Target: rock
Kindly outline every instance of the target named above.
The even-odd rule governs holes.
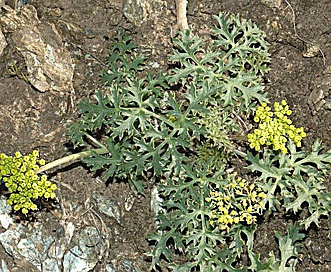
[[[331,108],[331,101],[330,97],[331,93],[331,74],[326,72],[319,76],[314,78],[311,83],[312,89],[312,90],[308,98],[308,104],[312,111],[312,114],[315,115],[319,110],[324,109],[330,110]]]
[[[66,226],[72,230],[65,230],[66,235],[59,238],[43,235],[43,225],[36,222],[31,230],[20,224],[16,224],[10,229],[0,234],[0,242],[7,254],[13,258],[19,260],[24,259],[26,263],[36,268],[40,271],[47,272],[55,272],[66,271],[70,272],[81,271],[92,271],[99,260],[99,253],[105,251],[105,247],[99,232],[95,227],[89,226],[82,228],[73,235],[73,239],[71,239],[73,232],[73,225],[70,221]],[[6,264],[2,264],[2,267],[6,266]],[[4,267],[1,271],[6,271]]]
[[[132,23],[137,26],[140,26],[146,21],[147,17],[151,10],[152,6],[152,2],[149,0],[127,0],[123,7],[123,12],[125,17]]]
[[[61,37],[54,24],[47,22],[41,22],[38,18],[36,9],[31,5],[28,4],[19,11],[14,10],[8,6],[3,6],[1,11],[5,14],[0,17],[0,25],[4,34],[8,34],[14,47],[23,55],[26,63],[28,73],[27,77],[30,83],[38,90],[42,92],[50,91],[65,92],[69,92],[73,90],[73,82],[74,66],[69,51],[65,48]]]
[[[8,269],[6,262],[3,260],[1,260],[1,263],[0,272],[10,272]]]
[[[3,51],[7,46],[8,44],[4,35],[1,30],[0,28],[0,56],[2,55]]]
[[[97,204],[99,211],[113,218],[120,224],[121,224],[121,213],[119,205],[116,201],[109,199],[106,197],[102,195],[98,194],[94,194],[93,197]]]
[[[78,245],[76,245],[69,250],[67,252],[64,257],[63,264],[63,272],[87,272],[92,270],[96,265],[98,261],[99,254],[95,247],[102,246],[100,235],[97,229],[91,226],[87,226],[79,231],[75,236],[75,241],[78,241]]]
[[[11,211],[11,206],[7,204],[7,202],[5,196],[2,195],[0,198],[0,224],[3,228],[8,229],[9,225],[13,224],[13,220],[9,215],[9,214]]]

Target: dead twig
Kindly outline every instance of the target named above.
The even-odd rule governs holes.
[[[74,43],[67,40],[66,41],[67,43],[75,47],[80,49],[91,56],[94,59],[102,65],[102,66],[107,67],[107,64],[102,61],[97,57],[89,51],[80,45]]]
[[[299,37],[296,26],[296,16],[293,8],[290,3],[286,0],[285,1],[286,3],[290,9],[292,13],[293,28],[295,36],[300,40],[307,44],[316,45],[312,42],[304,39],[300,36]],[[324,54],[323,52],[320,48],[318,49],[322,56],[323,60],[323,63],[325,67],[326,65],[326,59]]]

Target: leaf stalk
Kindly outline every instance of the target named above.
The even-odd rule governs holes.
[[[70,163],[74,161],[79,160],[83,158],[92,156],[95,153],[100,155],[105,154],[109,152],[107,148],[105,147],[101,147],[103,148],[98,148],[73,154],[67,156],[56,160],[46,164],[35,171],[37,175],[38,174],[41,173],[53,168],[70,162]]]

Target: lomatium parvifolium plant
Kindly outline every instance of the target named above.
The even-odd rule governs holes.
[[[151,259],[151,270],[163,268],[181,271],[295,271],[303,235],[302,228],[309,228],[312,223],[318,225],[321,217],[330,213],[330,196],[324,183],[328,176],[331,160],[330,151],[324,152],[320,142],[316,141],[311,149],[301,150],[301,142],[306,135],[302,127],[297,128],[289,118],[292,112],[286,101],[274,102],[272,111],[263,84],[263,77],[269,70],[270,57],[265,34],[251,21],[224,13],[214,17],[216,23],[209,43],[187,31],[173,39],[174,50],[169,59],[173,68],[165,73],[153,74],[145,63],[147,59],[132,42],[130,37],[119,36],[110,51],[107,60],[108,67],[101,76],[104,87],[78,103],[80,118],[68,126],[67,137],[75,146],[88,149],[42,166],[32,166],[32,180],[46,180],[40,174],[55,166],[81,158],[93,171],[102,171],[105,179],[126,181],[139,193],[144,194],[147,184],[156,186],[161,201],[155,218],[156,230],[148,238],[154,249],[146,253]],[[276,211],[282,206],[289,214],[297,214],[305,209],[305,213],[295,225],[288,223],[286,233],[274,233],[279,245],[279,254],[270,253],[269,259],[260,260],[259,254],[254,252],[254,237],[264,214]],[[45,182],[31,197],[52,197],[56,187]],[[1,177],[13,193],[13,185],[7,183],[10,178],[12,162],[0,164],[4,171]],[[257,127],[245,137],[249,123],[256,123]],[[35,206],[30,205],[13,207],[19,209],[34,210]],[[18,204],[9,198],[10,204]],[[32,188],[34,183],[28,178]]]

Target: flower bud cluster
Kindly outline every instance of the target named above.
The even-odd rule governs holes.
[[[219,107],[213,106],[208,106],[209,112],[207,113],[201,114],[200,118],[195,121],[197,124],[201,125],[205,128],[206,132],[204,135],[209,146],[213,148],[214,147],[222,151],[228,152],[232,146],[231,142],[227,133],[233,129],[235,125],[232,121],[232,117],[231,119],[226,112],[222,112]]]
[[[57,188],[57,186],[48,180],[46,175],[37,175],[35,171],[39,169],[39,167],[46,163],[43,159],[38,160],[39,154],[37,150],[35,150],[30,154],[23,156],[20,152],[16,152],[13,156],[8,156],[2,153],[0,155],[0,178],[5,184],[11,194],[7,201],[9,205],[14,205],[14,210],[16,211],[21,210],[23,214],[27,214],[29,210],[37,210],[37,205],[32,202],[32,199],[37,199],[41,197],[50,198],[55,198],[55,194],[54,192]]]
[[[272,146],[274,151],[280,150],[284,154],[288,152],[286,145],[289,138],[291,140],[297,145],[295,146],[300,147],[302,138],[306,137],[303,127],[297,128],[293,125],[291,120],[287,117],[292,114],[292,112],[284,99],[280,102],[282,103],[274,102],[274,113],[268,105],[264,101],[258,108],[255,115],[254,120],[258,125],[258,129],[255,129],[253,133],[248,135],[248,141],[250,144],[250,148],[254,149],[257,151],[259,151],[263,145]]]
[[[239,177],[236,177],[236,173],[228,176],[227,180],[228,182],[220,188],[210,190],[209,196],[205,200],[208,204],[210,212],[209,216],[210,218],[209,222],[212,227],[217,227],[221,230],[230,231],[236,224],[241,223],[251,224],[256,222],[256,215],[262,212],[266,195],[258,185],[249,182]]]

